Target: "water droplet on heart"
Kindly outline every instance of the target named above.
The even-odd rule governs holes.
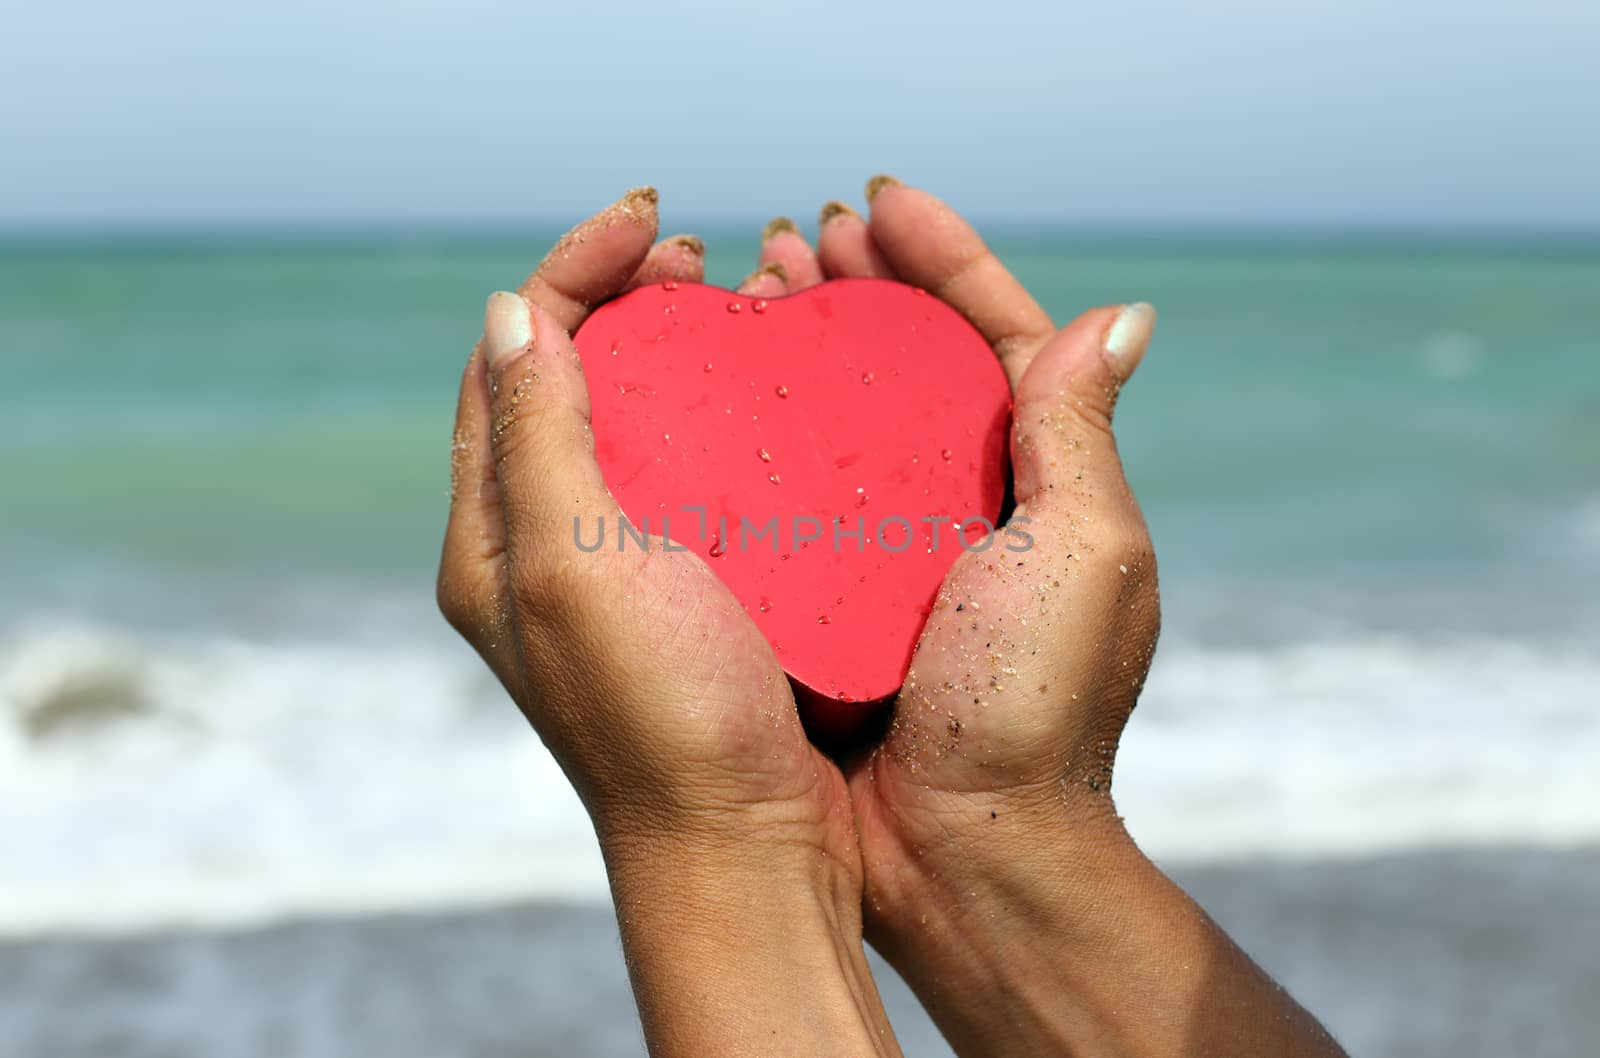
[[[710,557],[716,558],[722,556],[725,552],[725,543],[719,535],[713,539],[709,552]]]
[[[866,371],[861,377],[862,384],[867,385],[871,385],[875,380],[875,374],[871,371]]]
[[[736,314],[742,311],[742,304],[738,302],[729,302],[726,307],[728,312]]]
[[[614,342],[610,350],[610,355],[615,356],[619,355],[621,349],[620,342]]]
[[[869,501],[869,497],[863,488],[857,487],[856,492],[857,496],[856,501],[857,508],[866,506]]]
[[[836,599],[836,605],[842,605],[845,601],[845,596],[838,596]]]
[[[827,625],[831,624],[831,616],[824,614],[817,617],[817,623],[820,625]]]
[[[672,304],[667,304],[663,309],[663,314],[670,315],[676,312],[676,305]]]
[[[920,459],[918,454],[914,452],[911,456],[911,463],[915,465],[919,463]]]
[[[670,433],[662,433],[662,439],[663,443],[671,444],[671,437]]]
[[[759,602],[758,606],[759,612],[766,613],[771,611],[773,606],[771,600],[765,597],[762,597]]]
[[[714,364],[710,362],[706,362],[702,368],[703,372],[710,373],[714,370]]]
[[[953,457],[953,451],[947,448],[940,451],[941,457],[946,461],[950,461]]]
[[[751,307],[753,312],[759,314],[764,312],[767,308],[768,302],[763,299],[758,299],[753,302]]]
[[[925,289],[918,287],[913,287],[913,293],[917,296],[927,296],[927,293]]]
[[[675,291],[680,287],[677,281],[667,281],[662,284],[662,288],[667,291]]]
[[[776,472],[768,474],[768,479],[772,484],[777,485],[781,483],[780,477]]]
[[[757,453],[758,458],[764,463],[771,463],[771,454],[764,448],[758,448]]]
[[[789,393],[788,387],[780,384],[776,387],[775,392],[780,399],[785,399],[788,397]]]

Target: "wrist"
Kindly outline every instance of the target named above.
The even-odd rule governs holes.
[[[629,970],[652,1055],[724,1053],[813,1054],[821,1041],[832,1054],[869,1055],[896,1053],[865,958],[861,937],[859,867],[807,842],[729,842],[634,840],[609,843],[606,857]]]
[[[1036,939],[1043,928],[1075,947],[1091,945],[1108,903],[1118,901],[1130,888],[1146,886],[1160,874],[1136,846],[1107,800],[1089,810],[1063,802],[1019,803],[1017,799],[998,794],[991,799],[964,797],[959,820],[941,812],[937,830],[921,827],[923,838],[904,838],[913,831],[901,823],[890,828],[901,840],[873,843],[880,852],[866,862],[867,929],[876,946],[895,947],[910,939],[923,948],[934,935],[971,953],[1004,959],[1004,948],[1014,940]]]
[[[869,930],[874,945],[904,976],[959,1054],[1147,1054],[1342,1055],[1330,1037],[1230,941],[1190,899],[1140,852],[1106,803],[1105,819],[1082,815],[1064,803],[1055,812],[1014,811],[1013,828],[999,827],[1007,812],[997,806],[985,836],[943,843],[950,853],[902,856],[897,871],[867,863]]]
[[[993,1054],[992,1040],[1011,1039],[1019,1053],[1115,1053],[1111,1020],[1133,978],[1121,976],[1129,967],[1167,956],[1151,938],[1133,938],[1172,910],[1172,898],[1183,899],[1133,842],[1107,802],[1103,813],[1062,802],[1019,803],[1018,798],[996,797],[991,806],[972,797],[962,814],[974,817],[958,830],[946,816],[944,841],[923,841],[867,863],[867,934],[876,948],[901,972],[959,1053]]]
[[[602,832],[601,847],[619,914],[626,906],[675,904],[686,914],[737,921],[750,931],[765,930],[768,916],[781,919],[788,913],[839,923],[842,930],[860,929],[861,870],[854,849],[834,849],[821,835],[799,828],[775,826],[764,832],[754,828],[706,828],[672,834],[652,829]]]

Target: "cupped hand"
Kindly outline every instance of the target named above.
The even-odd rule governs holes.
[[[1140,361],[1154,324],[1154,310],[1142,304],[1093,309],[1060,329],[961,217],[928,193],[879,177],[868,185],[869,219],[836,201],[823,208],[815,253],[787,220],[774,221],[764,233],[759,269],[745,284],[771,297],[832,277],[886,277],[924,288],[962,313],[990,343],[1015,393],[1011,451],[1015,507],[1007,524],[1032,545],[1019,553],[998,547],[960,555],[937,596],[883,743],[849,776],[867,873],[868,922],[881,941],[929,914],[930,886],[981,872],[986,858],[1010,856],[1013,844],[1105,845],[1125,840],[1110,800],[1112,766],[1119,737],[1148,671],[1160,627],[1155,562],[1148,532],[1122,471],[1110,425],[1118,393]]]
[[[837,768],[810,746],[799,724],[789,687],[770,647],[745,611],[699,557],[682,549],[616,547],[622,517],[595,460],[588,395],[571,334],[594,306],[642,282],[702,279],[704,247],[685,235],[652,246],[657,226],[655,192],[636,191],[567,234],[516,293],[496,293],[488,301],[482,340],[468,362],[461,389],[454,444],[452,505],[438,581],[440,608],[496,673],[568,775],[590,812],[614,875],[619,863],[690,859],[702,853],[722,869],[729,858],[770,862],[783,855],[812,863],[798,870],[814,876],[821,860],[859,889],[859,866],[845,785]],[[578,548],[575,525],[591,545],[599,524],[609,545],[589,553]]]

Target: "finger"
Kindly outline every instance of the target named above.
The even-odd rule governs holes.
[[[818,256],[824,275],[829,278],[895,278],[894,272],[873,241],[866,221],[847,204],[837,201],[831,201],[823,206],[819,215]]]
[[[507,631],[509,613],[504,556],[505,532],[491,446],[491,409],[482,343],[474,349],[463,373],[451,453],[451,502],[437,584],[437,601],[444,616],[510,686],[516,670]]]
[[[925,289],[958,310],[979,330],[995,351],[1015,388],[1032,358],[1056,330],[1050,318],[966,222],[954,210],[927,192],[905,186],[892,177],[878,176],[867,185],[872,238],[900,280]]]
[[[1099,308],[1083,314],[1052,338],[1038,353],[1016,390],[1012,447],[1016,497],[1019,507],[1054,496],[1083,498],[1085,493],[1132,499],[1116,454],[1111,428],[1112,414],[1121,388],[1141,361],[1155,325],[1155,311],[1149,304],[1137,303],[1124,306]]]
[[[785,268],[781,263],[769,262],[759,267],[742,281],[736,289],[737,293],[760,298],[780,298],[791,292]]]
[[[627,289],[663,282],[703,282],[705,246],[702,240],[692,235],[681,234],[672,236],[653,245],[643,262],[627,284]]]
[[[599,517],[614,525],[618,510],[607,489],[595,457],[588,395],[577,353],[567,333],[552,315],[512,293],[491,294],[486,310],[484,347],[492,396],[490,441],[505,527],[508,576],[513,591],[522,593],[547,580],[554,570],[572,565],[575,524],[591,528]]]
[[[823,275],[815,253],[790,218],[778,217],[767,224],[762,233],[762,244],[758,261],[761,265],[780,264],[786,274],[788,292],[797,292],[822,281]]]
[[[565,234],[517,292],[529,302],[545,312],[565,331],[573,332],[597,305],[623,291],[643,263],[655,239],[658,226],[658,194],[652,186],[631,190],[622,198]]]

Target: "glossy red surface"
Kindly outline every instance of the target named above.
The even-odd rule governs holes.
[[[950,307],[914,288],[883,280],[837,280],[780,299],[760,300],[699,284],[662,284],[639,289],[596,310],[575,336],[589,382],[598,458],[613,493],[632,523],[697,551],[733,591],[768,638],[812,720],[834,728],[899,689],[938,586],[963,549],[949,520],[997,519],[1006,482],[1010,392],[1004,374],[982,337]],[[985,537],[984,525],[968,520],[965,537],[974,547]]]

